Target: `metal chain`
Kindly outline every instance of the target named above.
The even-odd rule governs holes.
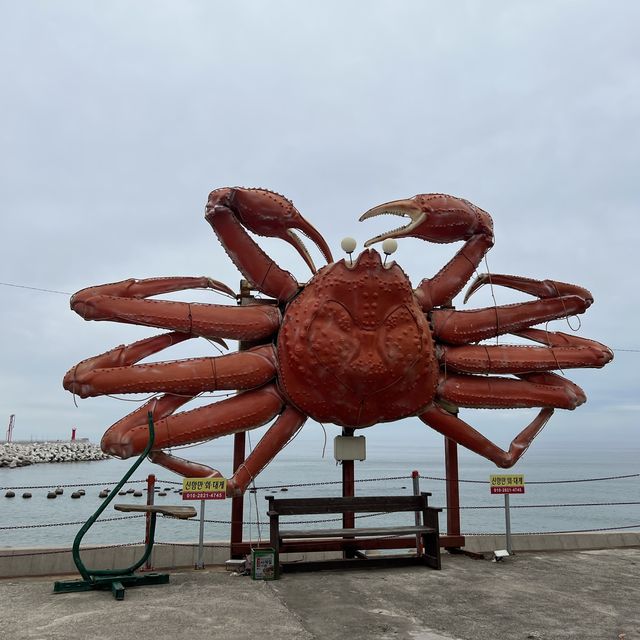
[[[55,486],[57,488],[85,487],[96,486],[100,486],[104,487],[113,484],[117,484],[118,480],[113,482],[109,482],[72,484],[39,485],[27,486],[12,486],[0,487],[0,491],[5,490],[41,489],[50,489]],[[125,484],[143,483],[147,483],[147,478],[137,480],[130,480]]]
[[[76,522],[50,523],[25,525],[5,526],[0,527],[0,530],[27,529],[76,525],[81,525],[85,524],[85,521],[78,521]],[[143,513],[142,515],[125,516],[121,517],[107,518],[95,522],[95,524],[101,524],[107,522],[127,520],[145,517]]]
[[[510,510],[511,509],[542,508],[575,507],[600,506],[634,505],[639,505],[640,501],[630,501],[626,502],[610,502],[588,503],[566,503],[550,504],[528,505],[509,505]],[[504,505],[497,505],[495,506],[462,506],[458,509],[504,509]],[[442,507],[443,509],[447,509],[447,507]]]
[[[518,536],[531,535],[563,534],[570,533],[584,533],[606,531],[614,531],[626,529],[640,529],[640,523],[637,524],[604,528],[584,529],[549,531],[527,532],[518,532],[516,533],[512,532],[512,535]],[[486,533],[471,533],[467,532],[460,534],[463,536],[482,536],[497,535],[504,536],[504,531],[500,532]]]
[[[640,501],[623,501],[618,502],[578,503],[566,503],[523,505],[510,505],[511,509],[578,507],[603,506],[617,506],[640,505]],[[82,525],[85,521],[77,521],[73,522],[65,522],[7,526],[1,526],[0,530],[5,530],[39,528],[78,525]],[[287,521],[287,525],[316,524],[341,521],[342,517],[309,520]],[[247,525],[260,525],[265,523],[255,521],[238,521],[211,519],[204,519],[204,522],[211,524],[221,524],[228,525],[241,523]],[[109,522],[127,520],[146,517],[144,514],[100,519],[95,524]],[[459,510],[488,509],[504,509],[503,505],[477,505],[473,506],[460,506]],[[387,512],[354,515],[355,519],[364,519],[386,515]],[[441,507],[444,511],[448,507]],[[193,520],[190,522],[200,522]]]
[[[31,556],[50,555],[64,553],[70,553],[72,549],[56,549],[54,550],[30,551],[22,553],[0,554],[0,558],[30,557]],[[129,547],[131,546],[144,545],[144,542],[135,542],[133,543],[126,543],[107,545],[89,546],[82,549],[86,551],[93,550],[97,550],[109,548]]]
[[[527,485],[542,484],[557,484],[602,481],[623,479],[640,477],[640,473],[581,479],[565,480],[533,481],[528,481]],[[302,483],[274,485],[255,487],[256,491],[262,491],[276,489],[312,486],[341,485],[343,480],[324,481],[309,483]],[[411,480],[413,476],[393,476],[389,477],[383,477],[356,479],[356,483],[376,482],[396,480]],[[49,489],[54,485],[36,485],[32,486],[12,486],[0,487],[0,491],[7,490],[38,489]],[[99,483],[59,484],[55,487],[65,488],[74,487],[107,486],[116,482],[106,483]],[[182,481],[156,479],[156,484],[162,484],[182,486]],[[490,482],[483,480],[472,480],[458,479],[459,483],[470,483],[486,485]],[[419,478],[427,480],[446,481],[446,478],[433,476],[419,475]],[[147,483],[147,478],[135,480],[129,480],[127,484]]]

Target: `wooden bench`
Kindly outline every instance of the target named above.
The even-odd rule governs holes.
[[[265,496],[269,503],[268,514],[270,521],[270,543],[276,554],[276,572],[303,569],[337,568],[352,565],[361,567],[386,566],[393,564],[423,564],[436,569],[441,569],[438,514],[443,509],[428,506],[428,492],[416,496],[348,497],[285,499],[277,499],[273,496]],[[387,514],[397,512],[416,512],[422,524],[387,526],[295,529],[280,529],[280,518],[284,516],[372,513]],[[317,541],[321,543],[309,548],[316,551],[328,549],[329,545],[323,547],[322,540],[339,541],[345,558],[334,560],[295,562],[280,564],[278,555],[300,549],[296,542]],[[384,539],[400,536],[412,536],[416,547],[416,555],[369,557],[361,553],[361,549],[385,548]]]

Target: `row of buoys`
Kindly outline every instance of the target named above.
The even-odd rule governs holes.
[[[167,496],[169,492],[174,492],[178,494],[182,494],[182,488],[174,488],[168,487],[160,488],[156,487],[153,492],[160,497]],[[143,497],[143,491],[138,489],[128,488],[130,489],[118,491],[118,495],[122,496],[131,494],[135,497]],[[54,499],[58,496],[64,494],[64,490],[61,486],[48,492],[46,497],[49,499]],[[77,499],[87,494],[83,488],[70,493],[72,499]],[[109,496],[110,491],[107,487],[98,492],[99,497],[103,499]],[[14,498],[17,494],[12,490],[8,490],[4,493],[6,498]],[[30,492],[23,492],[22,497],[26,499],[30,498],[34,495]],[[287,491],[288,489],[282,487],[281,491]],[[255,489],[251,489],[250,492],[255,492]]]
[[[54,490],[48,491],[46,495],[47,499],[54,499],[65,492],[60,486]],[[119,492],[119,495],[133,494],[136,497],[140,497],[144,494],[139,490],[130,489],[128,490]],[[72,499],[77,499],[87,494],[84,489],[80,489],[71,493],[70,495]],[[99,498],[106,498],[109,494],[109,490],[105,488],[99,492]],[[6,498],[14,498],[17,494],[12,490],[8,490],[4,493]],[[30,492],[24,492],[22,495],[23,498],[30,498],[34,495]],[[167,494],[162,492],[157,495],[165,495]]]

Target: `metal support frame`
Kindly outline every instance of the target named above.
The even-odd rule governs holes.
[[[243,545],[244,504],[244,495],[232,497],[231,514],[231,530],[230,534],[231,554],[231,559],[241,559],[246,555],[246,551],[240,549]],[[245,432],[239,432],[234,435],[233,466],[233,473],[244,463],[245,457],[245,450],[246,436]]]
[[[342,497],[351,497],[355,496],[355,465],[354,460],[341,460],[342,474]],[[343,528],[355,528],[355,514],[352,512],[343,512]],[[343,558],[355,558],[358,552],[346,546],[343,550]],[[346,437],[353,437],[354,433],[354,429],[350,428],[343,428],[342,435]]]
[[[446,493],[447,513],[447,536],[461,537],[460,522],[460,511],[459,488],[458,466],[457,443],[449,438],[445,438],[444,446],[445,450]],[[458,549],[464,544],[464,538],[462,538],[462,544],[449,547],[445,547],[447,550]]]
[[[248,553],[244,550],[243,537],[244,513],[244,495],[241,495],[232,497],[231,513],[230,554],[232,559],[241,559]],[[242,431],[234,434],[233,465],[232,469],[234,474],[245,461],[246,451],[246,432]],[[244,279],[240,281],[240,293],[238,297],[238,305],[242,306],[248,304],[252,298],[251,293],[251,287],[248,281]],[[240,341],[238,347],[239,352],[245,350],[251,346],[251,343]]]
[[[447,505],[447,534],[440,536],[442,546],[451,551],[459,550],[464,544],[464,537],[461,535],[457,443],[449,438],[445,438],[446,501]],[[230,554],[232,559],[240,559],[250,552],[249,544],[243,541],[244,507],[244,496],[234,496],[232,500],[231,515]],[[355,461],[342,461],[342,496],[347,497],[355,495]],[[239,432],[234,435],[233,468],[234,474],[245,461],[246,447],[246,432]],[[238,301],[239,306],[247,303],[251,297],[251,289],[247,280],[241,280]],[[344,513],[343,518],[343,528],[353,528],[355,524],[354,513]],[[394,548],[394,541],[399,549],[407,546],[403,540],[391,540],[389,548]],[[343,428],[342,435],[353,436],[355,429]],[[352,557],[350,550],[342,545],[343,556]],[[239,350],[247,349],[250,343],[239,342]]]
[[[146,448],[96,511],[84,524],[75,537],[72,549],[72,556],[75,564],[83,580],[65,581],[55,581],[54,586],[54,593],[64,593],[94,590],[110,590],[117,600],[124,600],[125,586],[136,586],[156,584],[164,584],[169,582],[169,574],[148,573],[144,575],[140,575],[133,573],[138,569],[150,558],[154,543],[156,520],[156,513],[152,513],[147,530],[147,539],[142,557],[132,565],[128,567],[109,570],[88,569],[80,558],[80,543],[88,531],[108,505],[118,494],[120,490],[151,451],[155,435],[152,413],[148,412],[149,439]]]

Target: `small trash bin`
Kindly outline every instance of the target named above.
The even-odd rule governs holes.
[[[253,549],[251,552],[251,577],[255,580],[272,580],[276,579],[276,556],[274,548],[263,548],[261,549]]]

